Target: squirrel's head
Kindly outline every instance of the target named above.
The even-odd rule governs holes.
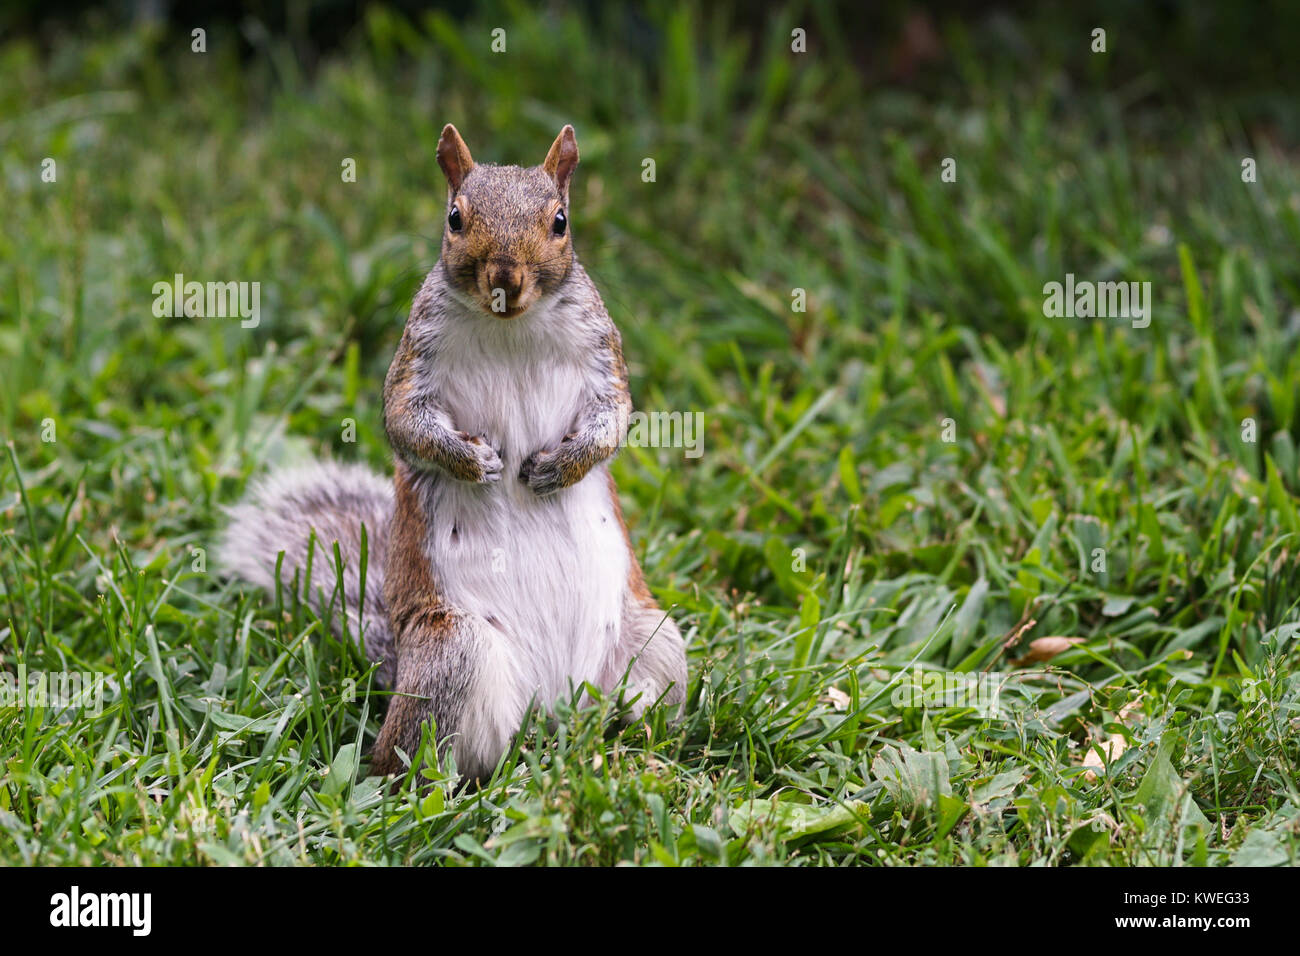
[[[527,168],[474,163],[468,148],[454,126],[448,124],[441,133],[436,155],[450,187],[440,260],[451,286],[462,296],[498,318],[509,319],[521,315],[541,297],[556,290],[568,274],[574,258],[568,224],[568,194],[570,180],[579,158],[573,127],[564,126],[541,165]]]

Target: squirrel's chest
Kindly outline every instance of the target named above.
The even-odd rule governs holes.
[[[442,598],[495,624],[523,681],[550,696],[562,694],[571,680],[594,680],[618,636],[630,559],[605,466],[598,466],[576,484],[543,499],[517,479],[520,466],[528,454],[557,447],[575,425],[584,406],[599,385],[573,355],[535,343],[519,349],[513,341],[495,341],[480,349],[477,341],[439,355],[437,397],[455,428],[484,438],[500,455],[504,468],[500,482],[473,485],[433,473],[420,479],[427,531],[424,550]]]
[[[457,429],[482,437],[499,452],[508,473],[516,473],[524,459],[533,452],[556,447],[573,426],[590,391],[583,369],[558,357],[510,356],[490,361],[469,351],[442,366],[439,384],[440,398]]]

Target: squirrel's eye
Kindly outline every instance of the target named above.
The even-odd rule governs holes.
[[[555,215],[552,227],[554,235],[561,236],[565,233],[567,225],[567,219],[563,210],[558,210]]]
[[[457,206],[453,206],[448,216],[448,226],[452,232],[460,232],[462,227],[462,219],[460,211]]]

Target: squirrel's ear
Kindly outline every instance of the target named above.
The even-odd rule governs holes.
[[[575,168],[579,161],[579,155],[574,130],[571,125],[566,125],[560,132],[549,151],[542,167],[554,180],[562,196],[567,197],[569,183]]]
[[[447,179],[452,191],[458,191],[465,177],[474,165],[469,149],[454,126],[448,123],[442,131],[437,148],[437,160]]]

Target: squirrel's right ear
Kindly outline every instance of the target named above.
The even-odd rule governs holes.
[[[470,152],[454,125],[447,124],[442,131],[437,148],[437,160],[446,177],[452,192],[458,191],[465,177],[474,165]]]

